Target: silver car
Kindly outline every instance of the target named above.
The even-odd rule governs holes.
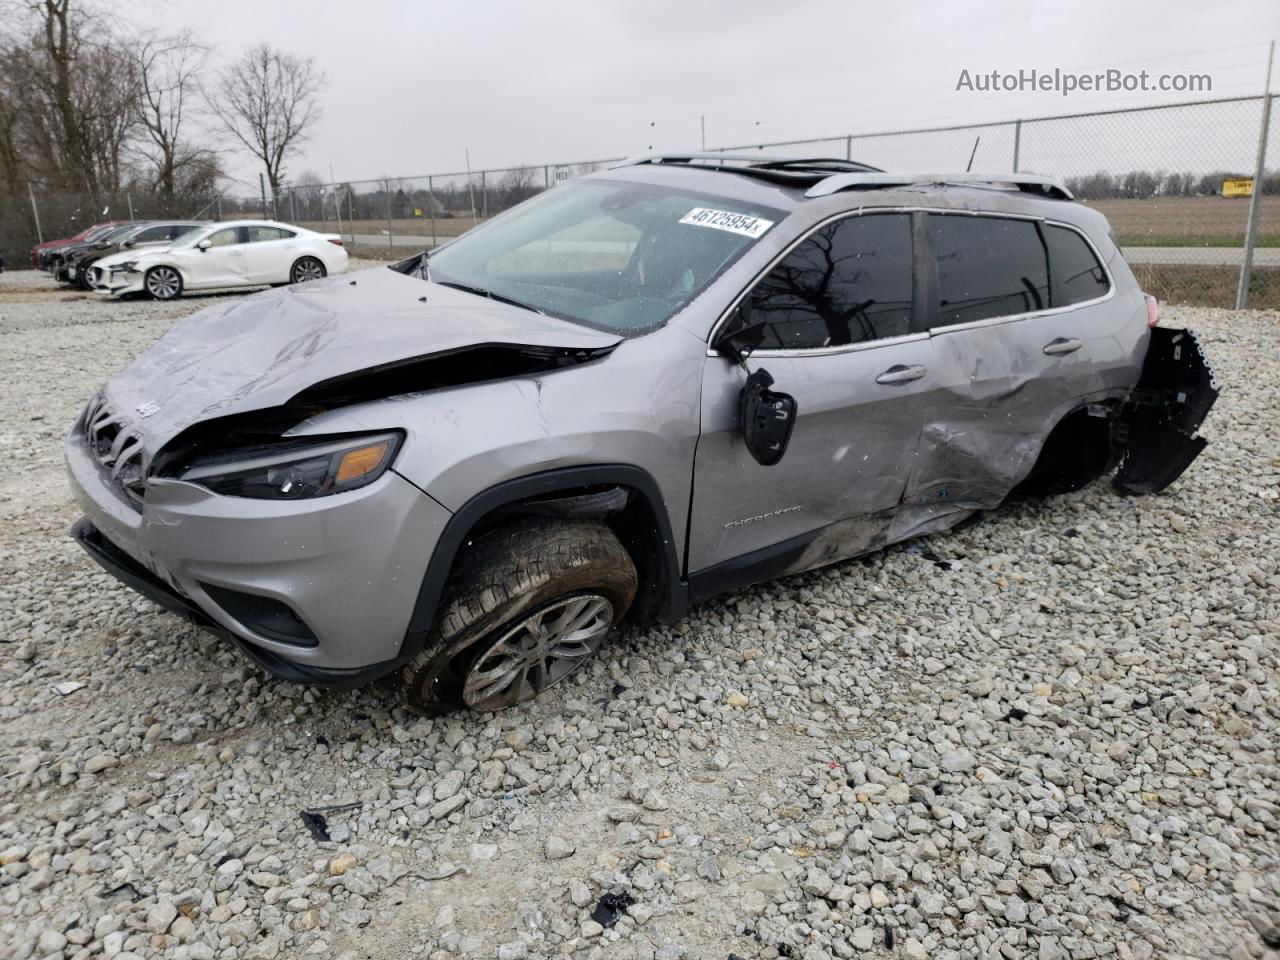
[[[620,621],[671,620],[708,596],[939,532],[1009,499],[1074,489],[1110,471],[1120,492],[1155,493],[1174,481],[1206,444],[1196,433],[1218,390],[1194,335],[1158,326],[1155,301],[1141,292],[1100,214],[1076,203],[1057,181],[1025,175],[893,175],[845,161],[687,155],[647,157],[549,190],[437,250],[398,264],[219,303],[182,321],[90,399],[66,441],[67,464],[85,514],[72,534],[106,569],[168,609],[223,635],[266,670],[286,680],[352,686],[398,671],[405,701],[423,711],[502,708],[531,698],[579,668]]]

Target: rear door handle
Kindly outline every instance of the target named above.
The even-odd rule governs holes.
[[[1057,338],[1044,346],[1043,353],[1047,355],[1063,355],[1073,353],[1079,350],[1083,345],[1081,340],[1072,338]]]
[[[876,382],[880,384],[895,384],[904,383],[920,379],[926,375],[927,371],[925,367],[920,365],[905,366],[901,365],[894,365],[876,377]]]

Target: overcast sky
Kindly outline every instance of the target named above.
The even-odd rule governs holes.
[[[705,114],[707,146],[1082,111],[1201,97],[1182,93],[980,93],[955,90],[961,71],[1104,70],[1210,74],[1213,97],[1261,93],[1268,40],[1280,34],[1280,4],[1272,0],[1121,2],[1105,0],[1040,4],[1019,0],[913,3],[855,3],[848,0],[542,0],[536,3],[367,0],[125,0],[135,21],[162,29],[193,28],[225,58],[259,39],[316,59],[327,75],[323,119],[289,170],[295,176],[307,169],[346,180],[463,170],[466,147],[473,169],[623,156],[649,150],[698,148]],[[227,157],[233,175],[256,184],[257,168],[241,151]]]

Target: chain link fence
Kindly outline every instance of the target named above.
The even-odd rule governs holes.
[[[1280,165],[1273,164],[1255,184],[1256,203],[1238,183],[1235,197],[1230,182],[1256,179],[1260,147],[1267,144],[1273,157],[1280,151],[1280,116],[1272,109],[1265,133],[1266,96],[1254,96],[999,122],[840,135],[831,137],[725,146],[721,152],[758,152],[791,157],[841,157],[900,172],[1009,171],[1048,174],[1063,178],[1080,200],[1104,212],[1143,287],[1163,300],[1229,307],[1237,304],[1242,275],[1248,274],[1247,304],[1254,307],[1280,309]],[[344,182],[287,185],[274,197],[225,195],[189,202],[180,210],[151,198],[125,196],[92,206],[85,198],[52,196],[0,197],[0,248],[13,266],[24,263],[36,238],[35,214],[44,238],[65,236],[96,220],[177,216],[217,219],[267,216],[342,235],[355,253],[396,259],[438,244],[562,181],[602,169],[621,158]],[[1249,270],[1245,271],[1246,237],[1252,208],[1257,239]]]

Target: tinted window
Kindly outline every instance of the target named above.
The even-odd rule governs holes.
[[[912,244],[910,222],[906,215],[870,215],[844,219],[820,229],[803,241],[754,288],[745,305],[752,323],[763,321],[769,324],[760,349],[801,349],[848,345],[909,333],[912,283]],[[740,312],[738,323],[748,319]]]
[[[242,242],[240,238],[240,228],[234,227],[218,231],[212,234],[207,238],[211,246],[216,247],[236,244]]]
[[[159,226],[146,229],[139,232],[132,239],[138,243],[145,243],[168,239],[170,235],[170,228],[166,226]]]
[[[1035,224],[1031,221],[960,215],[929,215],[929,232],[938,273],[938,327],[1046,309],[1050,305],[1048,273],[1045,249]]]
[[[1055,306],[1064,306],[1093,299],[1103,295],[1109,290],[1109,282],[1104,270],[1084,238],[1073,230],[1061,227],[1045,226],[1045,236],[1055,288]]]
[[[260,242],[286,239],[294,236],[293,232],[270,226],[249,226],[248,231],[248,242]]]

